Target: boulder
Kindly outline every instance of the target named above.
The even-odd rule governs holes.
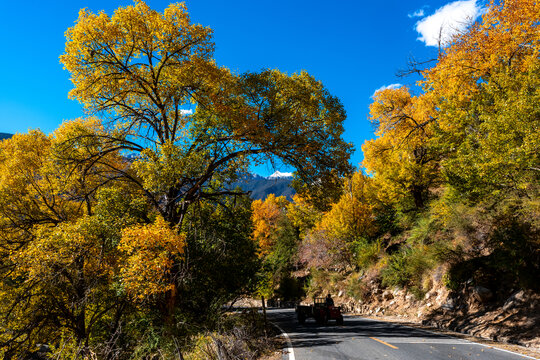
[[[441,306],[444,310],[453,310],[455,307],[455,300],[452,298],[448,298],[446,302]]]
[[[493,293],[490,289],[480,286],[475,286],[473,289],[473,297],[478,301],[483,304],[484,304],[490,301],[493,297]]]
[[[395,297],[394,296],[390,290],[385,290],[382,295],[383,300],[391,300]]]
[[[524,302],[525,300],[525,292],[522,290],[518,291],[513,294],[508,298],[503,306],[503,310],[506,311]]]

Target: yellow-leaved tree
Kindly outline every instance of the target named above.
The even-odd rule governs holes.
[[[507,0],[499,2],[492,1],[480,22],[472,26],[468,31],[456,38],[453,44],[445,50],[436,66],[425,72],[424,88],[436,102],[439,113],[434,141],[444,152],[443,170],[449,183],[460,191],[474,197],[510,193],[523,197],[535,196],[539,175],[539,163],[540,143],[538,132],[540,125],[539,107],[540,61],[538,54],[540,49],[540,26],[538,22],[540,3],[532,0]]]
[[[348,159],[352,147],[341,139],[345,113],[338,99],[330,95],[321,83],[305,72],[288,75],[275,70],[235,75],[225,68],[217,66],[213,58],[212,29],[191,23],[185,4],[171,4],[161,13],[151,9],[142,1],[136,1],[135,5],[117,9],[113,16],[81,10],[76,24],[66,32],[67,42],[61,61],[70,73],[74,87],[70,92],[70,97],[78,100],[90,111],[105,116],[112,133],[108,138],[110,148],[127,150],[140,154],[133,163],[139,179],[132,179],[145,191],[162,217],[172,224],[180,224],[190,204],[202,198],[210,198],[229,193],[224,186],[248,169],[249,163],[279,158],[282,162],[296,167],[299,180],[311,187],[325,185],[324,181],[341,175],[349,170]]]
[[[174,275],[173,268],[183,256],[185,245],[185,234],[180,234],[169,226],[159,215],[153,224],[147,225],[136,225],[122,229],[122,237],[118,248],[123,254],[123,264],[119,274],[130,295],[141,301],[153,296],[161,295],[169,291],[176,291],[174,279],[169,278]]]
[[[273,194],[269,194],[265,200],[257,200],[253,201],[252,206],[253,238],[259,249],[259,257],[263,257],[271,253],[276,243],[276,236],[278,227],[286,220],[286,210],[288,202],[284,196],[277,197]]]
[[[379,206],[375,181],[359,171],[354,173],[352,177],[344,180],[341,198],[334,204],[328,212],[324,213],[320,219],[304,236],[299,251],[301,261],[309,267],[328,269],[343,269],[355,266],[357,247],[368,245],[378,230],[377,217]]]
[[[243,193],[232,189],[230,184],[247,172],[250,164],[276,160],[295,167],[297,180],[307,190],[333,185],[336,178],[348,172],[351,166],[347,162],[352,146],[341,139],[345,112],[339,100],[330,94],[323,84],[305,72],[289,75],[273,70],[237,75],[217,65],[213,57],[212,29],[191,23],[185,4],[171,4],[162,12],[155,11],[142,1],[136,1],[134,5],[119,8],[111,15],[81,10],[74,26],[67,30],[65,53],[59,58],[70,74],[74,86],[69,95],[83,104],[89,112],[102,116],[108,133],[98,135],[105,146],[86,160],[92,161],[111,151],[132,152],[134,159],[129,172],[118,168],[117,176],[139,188],[145,195],[150,205],[172,228],[182,232],[183,221],[191,206],[203,200],[214,201]],[[178,291],[168,291],[169,313],[177,302]],[[179,264],[174,265],[169,279],[179,280]]]
[[[426,95],[418,96],[412,96],[407,88],[401,87],[396,89],[387,89],[377,92],[374,97],[374,102],[370,107],[371,120],[376,125],[375,139],[366,141],[362,147],[364,158],[363,165],[368,172],[373,175],[380,195],[380,200],[388,204],[399,205],[406,210],[410,208],[420,209],[424,207],[429,194],[430,187],[434,186],[438,180],[439,168],[438,162],[439,158],[437,149],[429,143],[433,135],[433,128],[437,115],[436,109],[432,98]]]
[[[106,225],[108,221],[127,224],[142,220],[126,207],[119,216],[105,213],[103,204],[99,205],[103,190],[117,186],[122,190],[124,199],[130,199],[134,193],[132,188],[116,183],[117,168],[126,170],[128,164],[116,151],[109,151],[93,162],[76,162],[71,159],[92,157],[104,144],[96,141],[103,129],[95,119],[66,122],[49,137],[39,131],[16,135],[0,143],[0,244],[1,262],[0,301],[2,330],[0,334],[1,350],[6,357],[16,354],[28,354],[34,352],[37,342],[59,347],[64,334],[82,349],[87,349],[92,335],[102,333],[104,317],[116,318],[124,311],[123,298],[111,285],[118,274],[118,254],[115,244],[119,234]],[[111,323],[112,331],[118,330],[119,322]],[[122,207],[119,201],[114,207]]]

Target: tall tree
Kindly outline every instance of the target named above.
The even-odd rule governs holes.
[[[540,62],[538,53],[540,49],[540,27],[538,21],[540,3],[532,0],[507,0],[498,2],[492,1],[481,21],[457,38],[441,57],[437,65],[425,73],[424,88],[436,101],[439,117],[433,139],[444,152],[443,170],[449,182],[463,193],[474,196],[512,192],[522,197],[534,197],[540,172],[540,144],[538,134],[540,123],[539,106]]]
[[[130,179],[139,185],[166,221],[180,225],[189,205],[202,198],[213,198],[226,193],[223,185],[248,168],[250,163],[276,159],[296,167],[298,179],[312,187],[323,186],[326,180],[349,171],[348,158],[352,147],[341,139],[345,113],[339,100],[329,94],[322,84],[306,73],[287,75],[272,69],[258,74],[232,75],[228,69],[218,67],[212,58],[213,52],[212,31],[200,25],[192,24],[184,4],[172,4],[161,13],[150,9],[143,1],[137,1],[135,5],[117,9],[113,16],[81,10],[77,23],[66,32],[67,41],[65,53],[60,60],[70,72],[74,87],[69,96],[82,102],[89,111],[106,117],[111,133],[107,136],[111,149],[123,149],[141,154],[133,165],[139,177]]]
[[[83,135],[98,134],[103,130],[96,120],[67,122],[49,137],[37,130],[0,142],[0,303],[1,311],[0,350],[7,356],[28,354],[34,351],[37,343],[58,345],[62,335],[73,336],[75,344],[87,350],[92,334],[97,341],[109,341],[110,335],[119,329],[121,315],[125,308],[125,299],[121,292],[111,286],[118,273],[118,252],[115,245],[120,237],[119,229],[109,225],[125,226],[144,220],[144,206],[140,210],[131,200],[140,196],[137,190],[116,181],[116,168],[126,168],[127,164],[117,152],[110,152],[102,157],[100,162],[82,164],[61,161],[67,152],[71,158],[86,157],[101,145],[94,141],[73,143],[67,148],[65,138],[94,139]],[[106,197],[115,198],[114,207],[107,201],[101,202]],[[111,196],[115,193],[122,193],[122,197]]]
[[[370,108],[371,119],[376,128],[376,139],[366,141],[362,147],[365,157],[363,164],[367,171],[374,175],[374,180],[379,186],[379,193],[383,202],[398,205],[406,211],[412,207],[408,203],[412,202],[414,210],[424,208],[428,195],[428,189],[436,183],[438,178],[438,153],[435,147],[431,146],[430,140],[433,135],[432,128],[437,116],[434,103],[428,95],[412,96],[407,88],[403,87],[396,89],[388,89],[377,92]]]

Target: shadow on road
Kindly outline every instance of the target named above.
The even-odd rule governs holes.
[[[286,324],[292,344],[296,348],[311,348],[316,346],[333,345],[355,338],[384,337],[402,338],[421,337],[425,339],[449,339],[449,336],[424,331],[397,324],[352,317],[346,317],[344,326],[338,326],[332,323],[332,322],[325,326],[320,325],[311,320],[306,321],[305,325],[300,325],[296,320],[293,312],[284,316],[283,315],[273,319]]]

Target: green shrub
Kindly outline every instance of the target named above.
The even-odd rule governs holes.
[[[361,273],[353,274],[348,278],[345,289],[348,296],[354,299],[362,300],[366,300],[369,296],[370,292],[367,286],[362,280]]]
[[[390,286],[407,287],[411,288],[416,287],[418,291],[423,290],[422,283],[423,275],[437,264],[437,255],[436,246],[419,245],[407,248],[390,256],[387,266],[381,272],[383,286]]]
[[[366,269],[375,263],[376,263],[380,255],[381,249],[381,244],[380,240],[378,240],[371,242],[365,239],[360,239],[354,241],[352,245],[354,257],[357,266],[361,269]]]
[[[416,222],[414,227],[410,230],[408,242],[414,244],[427,244],[432,243],[435,234],[437,230],[437,225],[434,219],[429,215],[429,214],[418,218]]]

